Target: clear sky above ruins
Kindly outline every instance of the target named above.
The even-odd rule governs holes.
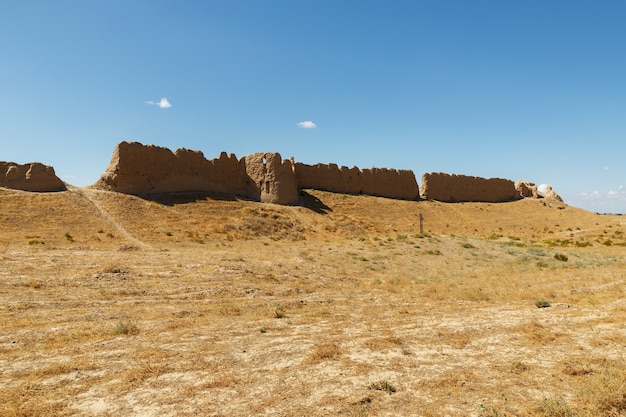
[[[115,145],[123,139],[174,148],[184,147],[203,151],[207,158],[217,157],[222,150],[240,156],[259,151],[277,152],[305,163],[329,162],[362,168],[382,167],[414,170],[419,182],[422,172],[444,172],[551,184],[568,204],[600,212],[626,213],[626,0],[535,0],[513,1],[491,0],[216,0],[198,1],[128,0],[18,0],[2,2],[0,17],[0,160],[22,163],[37,161],[53,166],[61,178],[73,185],[92,185],[106,169]]]

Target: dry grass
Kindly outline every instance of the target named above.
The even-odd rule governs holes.
[[[147,199],[81,188],[53,194],[27,193],[0,189],[0,416],[61,415],[271,415],[574,416],[626,416],[626,368],[623,355],[626,347],[626,267],[624,249],[626,222],[619,216],[600,216],[577,209],[528,200],[505,204],[413,202],[308,191],[303,206],[283,207],[207,195],[181,195]],[[419,234],[419,213],[425,218],[425,234]]]

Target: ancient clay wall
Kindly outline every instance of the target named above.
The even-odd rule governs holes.
[[[349,168],[344,166],[340,168],[335,164],[323,164],[309,165],[301,163],[295,163],[295,169],[298,189],[304,189],[308,188],[348,194],[362,194],[401,199],[418,199],[420,195],[416,179],[412,171],[408,170],[382,169],[376,168],[361,170],[357,167]]]
[[[298,201],[297,189],[288,185],[296,184],[292,161],[283,161],[279,154],[261,153],[238,159],[232,154],[221,153],[218,159],[207,160],[201,152],[184,149],[179,149],[173,152],[166,148],[134,142],[121,142],[115,149],[110,163],[105,172],[93,187],[134,195],[180,192],[213,192],[237,195],[259,201],[275,202],[281,204],[292,204]]]
[[[11,162],[0,162],[0,187],[3,187],[34,192],[47,192],[62,191],[66,189],[65,183],[59,179],[56,175],[53,167],[42,164],[38,162],[23,164],[22,165]]]
[[[422,177],[422,184],[420,190],[422,198],[431,200],[435,200],[445,202],[464,202],[468,201],[483,202],[501,202],[517,200],[521,198],[520,194],[515,188],[515,184],[510,180],[498,178],[491,178],[489,179],[478,177],[440,173],[425,173]]]
[[[201,191],[208,192],[208,173],[210,165],[201,152],[179,149],[175,153],[166,148],[150,145],[145,145],[135,142],[121,142],[116,146],[110,163],[105,172],[94,186],[98,188],[129,194],[146,194],[185,191]]]
[[[539,198],[537,186],[533,183],[523,180],[518,180],[515,184],[515,190],[519,193],[520,197],[527,198]]]
[[[246,172],[251,181],[249,182],[248,197],[258,201],[285,205],[296,204],[299,198],[296,177],[294,169],[294,164],[292,160],[282,160],[281,155],[277,153],[256,153],[244,157]]]
[[[93,187],[130,194],[158,194],[176,192],[213,192],[240,196],[258,201],[280,204],[296,204],[298,200],[298,190],[308,188],[348,194],[361,194],[409,200],[422,198],[446,202],[474,201],[479,202],[498,202],[511,201],[526,197],[536,197],[536,187],[531,183],[519,181],[517,185],[509,180],[497,178],[488,179],[477,177],[439,173],[424,173],[420,189],[412,170],[378,169],[365,169],[340,167],[335,164],[322,164],[310,165],[282,159],[279,153],[255,153],[239,159],[233,154],[221,153],[218,158],[207,160],[201,152],[184,149],[179,149],[173,152],[166,148],[134,142],[121,142],[115,149],[109,167]],[[42,177],[42,172],[50,172],[51,168],[33,164],[25,175],[23,166],[13,166],[9,167],[0,165],[6,174],[0,178],[0,185],[4,186],[11,179],[17,185],[19,178]],[[44,188],[54,188],[63,183],[59,182]]]

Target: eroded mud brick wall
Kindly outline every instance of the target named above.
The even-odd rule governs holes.
[[[0,162],[0,187],[4,187],[26,191],[37,192],[49,192],[62,191],[66,189],[65,183],[57,177],[53,167],[37,162],[22,164],[18,164],[11,162]]]
[[[478,177],[441,173],[425,173],[422,177],[422,182],[420,190],[422,198],[427,199],[445,202],[467,202],[471,201],[480,202],[501,202],[517,200],[521,198],[520,194],[515,188],[515,184],[510,180],[498,178],[491,178],[489,179]]]
[[[105,172],[94,186],[98,188],[129,194],[150,194],[191,191],[208,192],[212,191],[211,182],[216,187],[228,188],[231,193],[245,188],[239,182],[236,174],[240,171],[239,163],[236,158],[231,158],[221,155],[217,163],[210,163],[201,152],[182,149],[173,152],[167,148],[151,145],[145,145],[135,142],[121,142],[116,146],[110,163]],[[236,175],[222,181],[218,178],[209,179],[212,171],[225,171]]]
[[[323,164],[309,165],[301,163],[295,163],[295,170],[299,190],[308,188],[348,194],[364,194],[391,198],[406,199],[418,199],[420,195],[418,184],[412,171],[408,170],[383,169],[375,168],[361,170],[357,167],[349,168],[344,166],[340,168],[335,164]]]
[[[177,192],[213,192],[240,196],[258,201],[271,202],[281,204],[295,204],[298,198],[293,162],[289,160],[283,161],[279,154],[271,153],[258,153],[239,159],[235,155],[222,152],[217,159],[207,160],[201,152],[184,149],[179,149],[173,152],[166,148],[134,142],[121,142],[116,146],[109,166],[93,187],[129,194],[157,194]]]
[[[479,201],[486,202],[504,202],[522,198],[522,194],[511,180],[496,178],[487,179],[478,177],[440,173],[427,173],[422,176],[421,190],[412,171],[380,168],[365,169],[338,167],[335,163],[310,165],[282,159],[279,153],[255,153],[239,159],[223,152],[217,159],[207,160],[201,152],[184,149],[179,149],[173,152],[166,148],[134,142],[121,142],[115,149],[109,167],[93,187],[130,194],[157,194],[175,192],[214,192],[240,196],[258,201],[282,204],[296,204],[298,200],[298,189],[315,189],[348,194],[362,194],[401,199],[417,199],[422,198],[448,202]],[[4,177],[18,178],[16,168],[10,168],[12,172]],[[39,173],[39,168],[30,170]]]
[[[254,153],[243,158],[246,168],[246,172],[249,179],[248,197],[257,201],[279,204],[288,205],[297,203],[299,199],[293,160],[282,160],[280,153]]]

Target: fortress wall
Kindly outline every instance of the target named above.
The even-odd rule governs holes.
[[[4,187],[26,191],[37,192],[53,192],[66,190],[66,186],[64,182],[57,177],[53,167],[37,162],[22,164],[18,164],[11,162],[4,162],[0,161],[0,187]]]
[[[414,173],[409,170],[399,170],[382,168],[374,168],[370,169],[363,169],[361,176],[362,194],[403,199],[419,199],[420,196],[419,189]]]
[[[222,152],[217,159],[207,160],[201,152],[184,149],[179,149],[173,152],[166,148],[134,142],[121,142],[116,146],[110,163],[105,172],[93,187],[129,194],[158,194],[176,192],[213,192],[237,195],[259,201],[275,202],[279,204],[293,204],[299,201],[292,161],[283,161],[279,154],[265,153],[254,154],[238,160],[235,155]]]
[[[359,177],[361,172],[355,167],[351,169],[344,166],[340,168],[335,164],[323,164],[309,165],[301,163],[295,163],[295,169],[298,189],[303,189],[307,188],[335,192],[353,194],[359,194],[361,190]]]
[[[310,165],[282,159],[279,153],[255,153],[239,159],[234,155],[222,152],[218,158],[207,160],[201,152],[185,149],[179,149],[173,152],[166,148],[134,142],[121,142],[115,149],[109,166],[93,187],[130,194],[156,194],[176,192],[214,192],[241,196],[252,200],[280,204],[296,204],[298,200],[298,189],[308,188],[348,194],[361,194],[409,200],[422,198],[446,202],[474,201],[479,202],[500,202],[517,200],[527,195],[534,197],[533,184],[527,183],[523,189],[509,180],[497,178],[488,179],[477,177],[439,173],[423,173],[421,189],[412,171],[381,168],[366,169],[339,167],[335,164],[322,164]],[[26,187],[28,177],[45,177],[45,173],[55,173],[50,167],[34,164],[29,165],[27,176],[24,166],[4,165],[0,166],[0,185],[6,186],[10,182]],[[53,182],[45,189],[58,189],[61,181]]]
[[[299,199],[294,165],[292,160],[282,160],[280,153],[256,153],[244,157],[247,175],[250,179],[248,187],[248,197],[257,201],[287,205],[296,204]]]
[[[235,155],[223,153],[217,159],[207,160],[202,152],[185,149],[179,149],[174,152],[166,148],[153,145],[145,145],[135,142],[121,142],[116,146],[110,163],[105,172],[93,187],[129,194],[157,194],[173,192],[212,192],[233,194],[247,197],[247,177],[245,171],[245,164],[237,159]]]
[[[121,142],[116,146],[110,163],[105,172],[96,183],[95,187],[128,194],[154,194],[171,192],[196,191],[209,192],[208,170],[210,165],[201,152],[179,149],[175,153],[166,148],[152,145],[145,145],[135,142]]]
[[[245,162],[240,160],[233,154],[229,154],[222,152],[218,158],[209,160],[206,175],[208,184],[206,189],[210,192],[239,195],[239,196],[250,197],[249,192],[249,184],[250,180],[246,173],[246,169]]]
[[[517,200],[521,198],[520,194],[515,188],[513,181],[499,178],[493,178],[487,179],[479,177],[440,173],[425,173],[422,177],[422,184],[420,190],[422,197],[426,199],[448,202],[465,202],[469,201],[482,202],[501,202]]]
[[[295,163],[295,171],[299,189],[308,188],[340,193],[355,194],[365,194],[391,198],[410,199],[419,199],[419,188],[413,172],[409,170],[382,169],[376,168],[360,170],[356,167],[348,168],[344,166],[340,168],[335,164],[323,164],[309,165],[301,163]]]

